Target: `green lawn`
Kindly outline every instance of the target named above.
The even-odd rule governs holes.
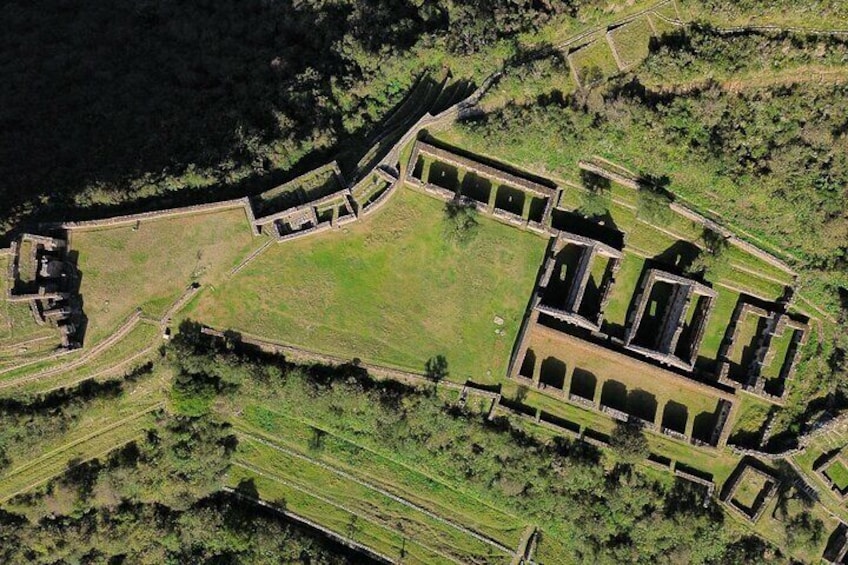
[[[828,477],[832,480],[837,488],[844,491],[848,486],[848,469],[840,459],[837,459],[829,465],[825,472]]]
[[[624,328],[629,307],[633,294],[637,290],[641,274],[644,267],[644,259],[634,254],[624,254],[619,270],[616,274],[614,283],[611,289],[609,301],[604,312],[605,323],[619,326]]]
[[[162,316],[168,308],[192,282],[216,283],[249,252],[265,240],[252,235],[243,209],[232,210],[172,218],[142,221],[136,230],[134,226],[76,231],[72,233],[71,248],[79,252],[79,269],[82,273],[81,292],[88,321],[85,342],[91,345],[113,331],[139,306],[152,317]]]
[[[763,367],[762,376],[767,379],[774,379],[778,378],[786,358],[791,341],[795,331],[787,328],[781,336],[772,338],[770,345],[770,350],[768,354],[771,358],[771,362],[766,366]]]
[[[746,508],[752,509],[756,500],[760,493],[766,485],[766,481],[764,477],[758,473],[752,472],[745,470],[733,495],[733,499]]]
[[[343,230],[273,246],[232,279],[201,296],[188,315],[212,326],[232,329],[334,355],[419,371],[430,357],[444,354],[449,364],[450,377],[455,380],[473,379],[493,382],[505,375],[507,363],[545,248],[544,239],[480,216],[477,236],[464,248],[444,240],[442,202],[403,188],[383,208],[364,221]],[[496,315],[504,320],[503,327],[494,323]]]

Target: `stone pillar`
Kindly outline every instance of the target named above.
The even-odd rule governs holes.
[[[563,387],[563,393],[567,396],[570,392],[571,385],[573,377],[574,371],[574,364],[569,364],[566,368],[566,373],[564,378]]]
[[[664,402],[660,405],[659,403],[657,410],[654,421],[657,431],[661,431],[663,416],[667,402]]]
[[[491,191],[487,208],[487,211],[490,215],[494,212],[497,195],[500,185],[493,183]]]
[[[521,216],[525,221],[529,220],[530,211],[532,203],[534,198],[532,193],[525,193],[525,197],[524,204]]]
[[[600,406],[602,395],[603,388],[606,380],[600,380],[600,378],[596,384],[596,387],[593,398],[593,402],[596,407]]]
[[[691,439],[692,437],[694,426],[694,414],[690,414],[692,415],[688,415],[687,421],[684,434],[686,437]]]

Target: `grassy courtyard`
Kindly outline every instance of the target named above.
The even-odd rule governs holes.
[[[843,491],[848,487],[848,469],[841,459],[837,459],[826,469],[825,474],[833,481],[837,488]]]
[[[163,316],[167,309],[192,282],[215,283],[261,242],[253,238],[242,208],[223,211],[182,217],[142,221],[137,225],[77,231],[71,235],[71,248],[79,253],[79,269],[83,275],[80,290],[84,303],[84,310],[88,318],[86,343],[94,343],[111,333],[139,306],[151,317]]]
[[[547,243],[542,239],[480,216],[475,239],[461,246],[445,240],[443,226],[443,203],[408,189],[401,189],[379,212],[347,229],[269,248],[236,276],[199,297],[187,315],[218,328],[228,328],[320,352],[419,371],[430,357],[444,355],[448,362],[451,379],[499,380],[505,373],[508,358]],[[502,326],[495,322],[496,316],[504,321]]]

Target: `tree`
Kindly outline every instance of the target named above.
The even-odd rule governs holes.
[[[727,240],[723,235],[708,228],[704,228],[700,239],[704,248],[686,269],[686,274],[707,277],[714,279],[720,278],[725,272],[727,264],[723,257],[723,255],[728,246]]]
[[[647,440],[639,427],[633,424],[619,422],[611,435],[610,444],[614,452],[621,462],[627,464],[632,464],[640,461],[646,458],[649,454],[649,449]]]
[[[805,510],[792,518],[786,523],[786,533],[787,545],[794,550],[802,548],[811,548],[816,546],[820,540],[822,532],[824,526],[821,520],[812,516],[809,512]]]
[[[462,245],[469,243],[476,235],[478,226],[476,209],[473,203],[458,198],[446,203],[444,211],[444,229],[445,239],[452,242]]]
[[[430,379],[437,383],[445,378],[449,375],[448,364],[446,358],[442,355],[437,355],[428,359],[425,365],[425,375]]]
[[[609,179],[585,170],[581,170],[581,179],[584,186],[587,190],[582,196],[582,204],[578,211],[581,214],[586,217],[593,218],[604,216],[608,211],[610,204],[610,191],[611,185]]]

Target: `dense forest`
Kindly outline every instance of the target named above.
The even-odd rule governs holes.
[[[67,473],[30,492],[10,500],[0,518],[0,555],[5,562],[215,563],[343,563],[342,551],[219,491],[239,442],[227,419],[250,406],[272,406],[306,418],[375,450],[390,450],[398,459],[472,492],[480,499],[543,526],[575,561],[600,563],[645,562],[728,563],[784,562],[780,552],[734,526],[711,498],[705,505],[701,489],[663,474],[648,473],[633,464],[645,457],[647,447],[640,433],[628,427],[613,435],[613,452],[605,454],[581,442],[542,440],[506,419],[488,420],[484,407],[458,406],[442,398],[435,387],[414,388],[395,382],[376,381],[355,364],[337,367],[296,365],[242,346],[236,333],[217,341],[200,333],[199,326],[187,321],[157,361],[176,373],[171,385],[169,409],[160,411],[142,438],[103,457],[82,463],[72,461]],[[30,432],[47,438],[102,395],[115,395],[122,385],[114,383],[93,387],[89,384],[16,403],[9,401],[2,408],[5,423],[25,424]],[[804,513],[788,518],[785,541],[793,549],[816,543],[825,535],[821,523]],[[26,449],[21,437],[5,436],[7,450]],[[262,425],[262,409],[249,409]],[[55,421],[40,415],[47,406]]]
[[[11,2],[4,5],[0,52],[0,71],[5,78],[0,87],[0,235],[37,210],[43,216],[48,210],[102,207],[147,197],[160,200],[176,191],[196,189],[192,199],[221,200],[223,186],[243,190],[246,182],[274,171],[287,171],[312,151],[310,166],[344,142],[363,136],[396,103],[424,70],[440,71],[447,64],[473,80],[480,73],[462,66],[497,42],[537,28],[557,15],[576,15],[578,1],[486,0],[422,2],[399,0],[265,2],[261,0],[183,3],[164,0],[97,3],[66,0],[59,2]]]

